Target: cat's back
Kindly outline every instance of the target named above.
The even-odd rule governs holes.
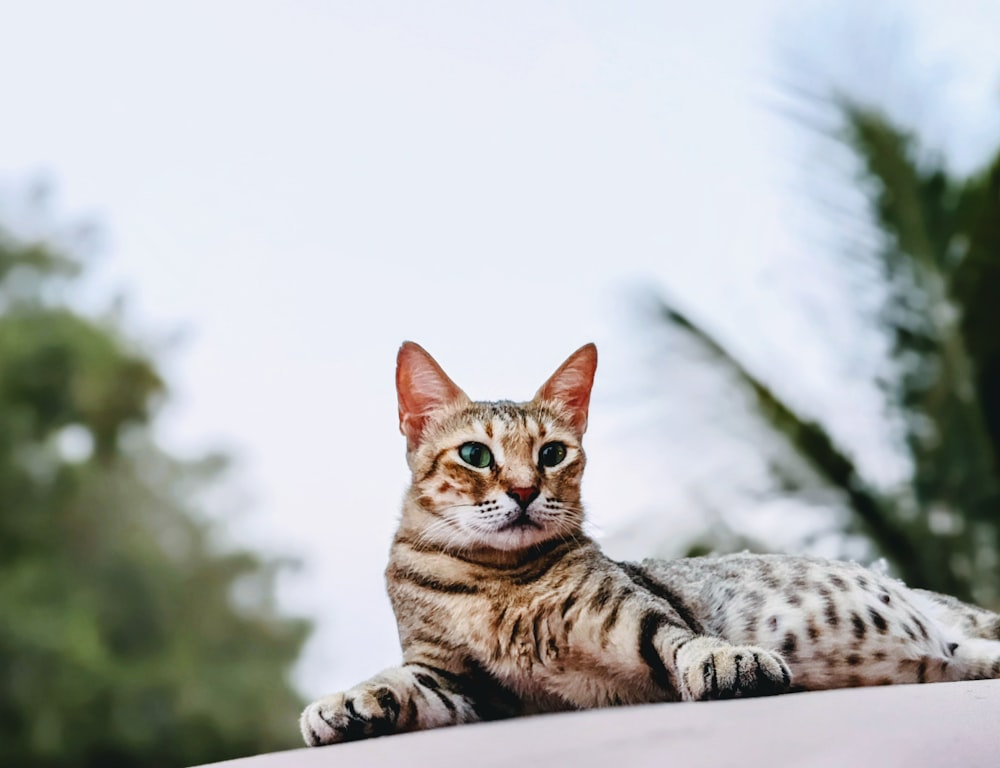
[[[927,598],[888,576],[852,562],[809,557],[745,554],[645,561],[639,566],[652,583],[670,591],[700,624],[701,631],[737,643],[754,645],[781,652],[792,668],[794,681],[801,688],[821,688],[917,681],[929,673],[929,667],[947,665],[955,644],[948,627],[941,627]]]

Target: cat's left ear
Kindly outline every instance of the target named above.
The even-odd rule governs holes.
[[[408,450],[412,450],[421,442],[426,426],[435,413],[456,405],[470,402],[468,397],[445,373],[433,357],[417,344],[408,341],[403,343],[398,353],[396,376],[399,412],[400,430],[406,437]]]
[[[595,344],[591,343],[582,347],[572,354],[542,386],[535,395],[535,401],[546,401],[555,403],[568,415],[572,427],[581,437],[587,428],[590,397],[597,364],[597,350]]]

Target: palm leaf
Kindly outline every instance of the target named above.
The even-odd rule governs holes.
[[[920,157],[914,138],[874,112],[844,104],[845,138],[859,160],[869,203],[868,217],[882,234],[880,246],[869,256],[882,266],[887,297],[879,321],[891,339],[894,359],[887,394],[905,424],[905,444],[913,465],[912,481],[918,513],[907,525],[926,569],[940,588],[992,602],[997,596],[997,551],[1000,496],[996,444],[984,404],[996,409],[997,348],[996,343],[997,299],[1000,295],[997,243],[995,177],[961,179],[950,177],[939,160]]]
[[[727,372],[738,385],[753,396],[757,411],[779,440],[794,453],[804,459],[824,482],[842,494],[852,515],[855,526],[873,542],[880,553],[892,563],[904,579],[922,583],[919,557],[906,533],[895,522],[888,510],[888,502],[879,496],[865,480],[846,451],[841,448],[822,425],[799,414],[776,394],[772,388],[751,372],[706,330],[692,321],[682,312],[661,299],[658,309],[662,319],[689,338],[715,366]]]

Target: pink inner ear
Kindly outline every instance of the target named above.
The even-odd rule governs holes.
[[[586,432],[590,397],[597,364],[597,352],[595,344],[587,344],[572,354],[542,386],[534,399],[558,403],[567,413],[573,427],[581,435]]]
[[[428,422],[435,412],[468,399],[464,393],[444,372],[434,359],[420,346],[412,342],[404,342],[398,353],[396,378],[400,424],[400,430],[407,438],[408,449],[418,446]]]

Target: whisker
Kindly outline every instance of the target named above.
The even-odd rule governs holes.
[[[453,524],[449,518],[443,518],[434,521],[423,530],[417,537],[415,541],[416,546],[420,546],[426,543],[442,543],[436,540],[439,533],[443,531],[453,533]]]

